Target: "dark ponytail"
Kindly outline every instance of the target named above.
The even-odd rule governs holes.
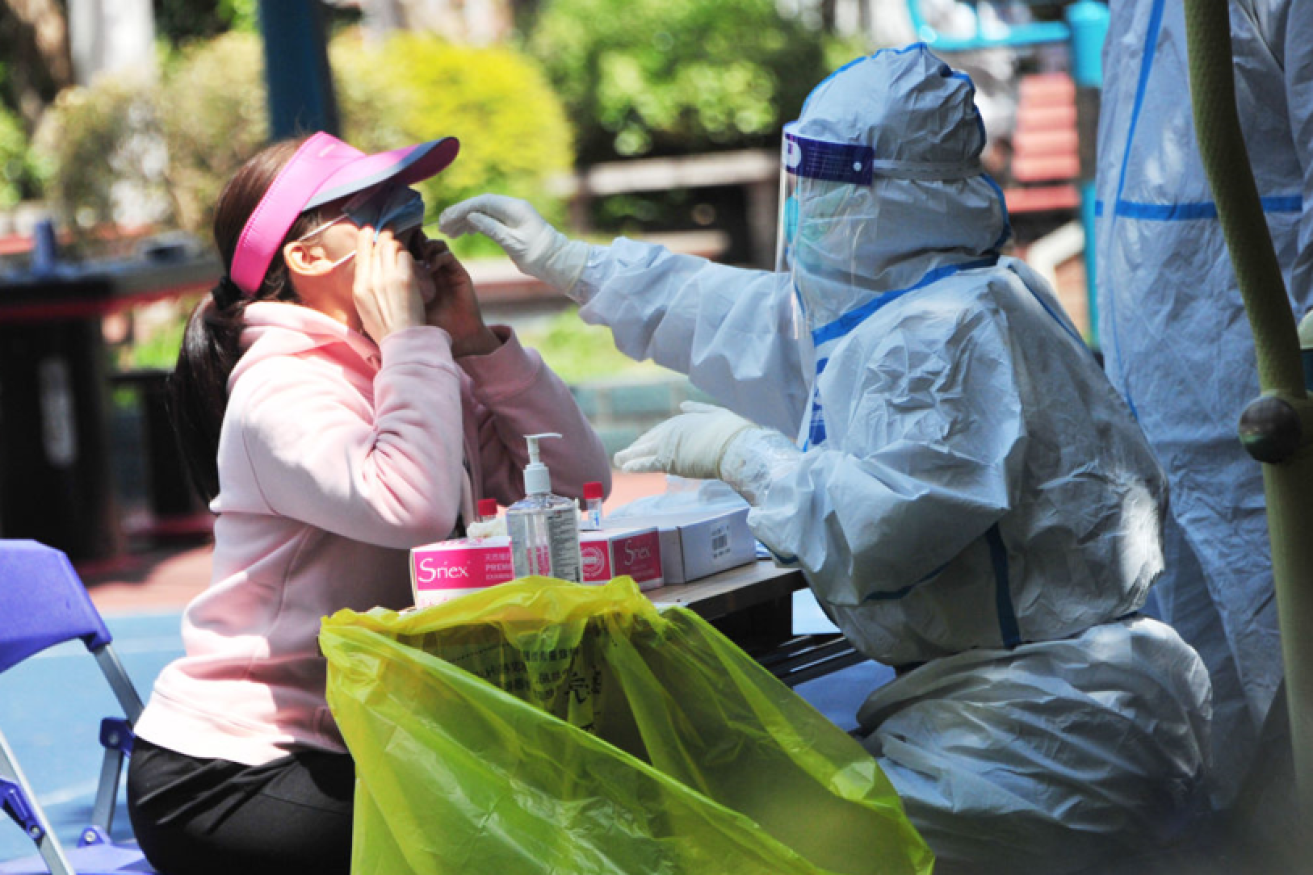
[[[287,140],[272,144],[247,161],[233,176],[219,196],[214,222],[214,238],[226,271],[209,296],[198,304],[189,317],[174,371],[169,381],[169,413],[195,488],[209,501],[219,493],[217,457],[220,432],[228,400],[227,381],[241,354],[240,343],[246,306],[253,301],[301,302],[289,279],[280,246],[257,293],[247,297],[228,276],[238,241],[246,222],[277,175],[303,141]],[[295,240],[322,222],[319,210],[302,212],[283,241]]]

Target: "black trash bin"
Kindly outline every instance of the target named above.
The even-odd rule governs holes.
[[[106,366],[100,320],[60,306],[60,300],[105,297],[107,282],[96,279],[46,279],[36,282],[0,285],[0,537],[31,538],[66,552],[73,561],[105,559],[122,553],[124,545],[109,463]],[[47,306],[33,308],[30,303],[43,291],[52,292]],[[13,305],[27,303],[21,318],[13,316]]]
[[[110,379],[113,385],[131,387],[136,390],[141,419],[146,488],[152,521],[151,530],[155,536],[208,534],[211,527],[206,503],[192,485],[180,445],[168,414],[167,388],[171,371],[162,369],[137,369],[116,374]]]
[[[32,538],[64,551],[76,562],[117,558],[126,553],[125,535],[116,500],[109,421],[109,363],[101,322],[107,314],[156,300],[177,299],[207,292],[223,270],[214,255],[187,244],[144,247],[142,257],[127,260],[72,264],[34,258],[31,271],[0,277],[0,538]],[[170,486],[157,481],[151,491],[163,489],[170,508],[182,508],[186,498],[168,494]],[[152,454],[169,454],[176,447],[160,439],[151,448]]]

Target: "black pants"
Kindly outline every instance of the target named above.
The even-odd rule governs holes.
[[[163,875],[263,875],[267,873],[349,873],[355,764],[349,755],[305,751],[259,766],[188,757],[137,738],[130,760],[127,786],[128,810],[135,836],[149,862]]]

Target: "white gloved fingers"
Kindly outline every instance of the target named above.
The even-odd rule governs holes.
[[[477,208],[478,196],[461,202],[447,208],[439,215],[438,223],[441,233],[450,238],[458,237],[473,232],[473,227],[468,221],[469,214]]]
[[[546,224],[545,220],[529,202],[521,199],[499,194],[483,194],[470,199],[471,211],[483,213],[512,227],[520,227],[539,223]]]
[[[660,456],[660,449],[665,440],[665,434],[674,420],[668,420],[655,426],[641,435],[628,447],[617,452],[613,458],[614,464],[622,470],[633,473],[645,473],[657,471],[665,471]]]
[[[461,222],[472,231],[482,234],[495,242],[509,253],[516,243],[511,231],[503,224],[490,216],[477,212],[472,212]]]
[[[449,239],[454,239],[468,234],[475,233],[476,229],[471,225],[465,216],[451,216],[448,211],[444,211],[439,218],[439,229],[444,236]]]
[[[665,469],[656,457],[651,455],[628,458],[621,463],[620,453],[616,453],[615,464],[620,470],[626,473],[663,473]]]
[[[491,194],[482,194],[467,199],[445,209],[439,216],[439,227],[443,234],[449,236],[458,236],[470,232],[471,225],[466,221],[471,214],[479,213],[497,218],[504,216],[508,211],[508,203],[515,200],[506,196]]]
[[[691,412],[686,412],[659,424],[637,439],[631,447],[617,454],[614,460],[624,471],[662,471],[685,477],[701,479],[715,479],[719,477],[720,460],[729,441],[741,431],[753,427],[750,422],[725,409],[709,405],[700,405]]]
[[[521,271],[546,283],[569,295],[574,289],[587,263],[589,246],[583,242],[571,240],[548,223],[529,202],[501,195],[486,194],[476,196],[444,210],[439,219],[439,228],[450,237],[475,232],[486,235],[502,248]]]
[[[474,216],[483,216],[493,220],[524,237],[536,235],[547,223],[532,205],[526,201],[504,195],[482,194],[470,198],[447,208],[439,215],[439,227],[444,234],[452,234],[462,229],[466,234]]]

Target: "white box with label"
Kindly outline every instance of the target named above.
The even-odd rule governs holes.
[[[616,520],[614,524],[627,526],[646,525],[656,526],[660,530],[662,571],[665,584],[687,583],[727,569],[756,561],[756,540],[747,523],[748,509],[747,505],[731,509],[689,510],[666,514],[643,514]]]

